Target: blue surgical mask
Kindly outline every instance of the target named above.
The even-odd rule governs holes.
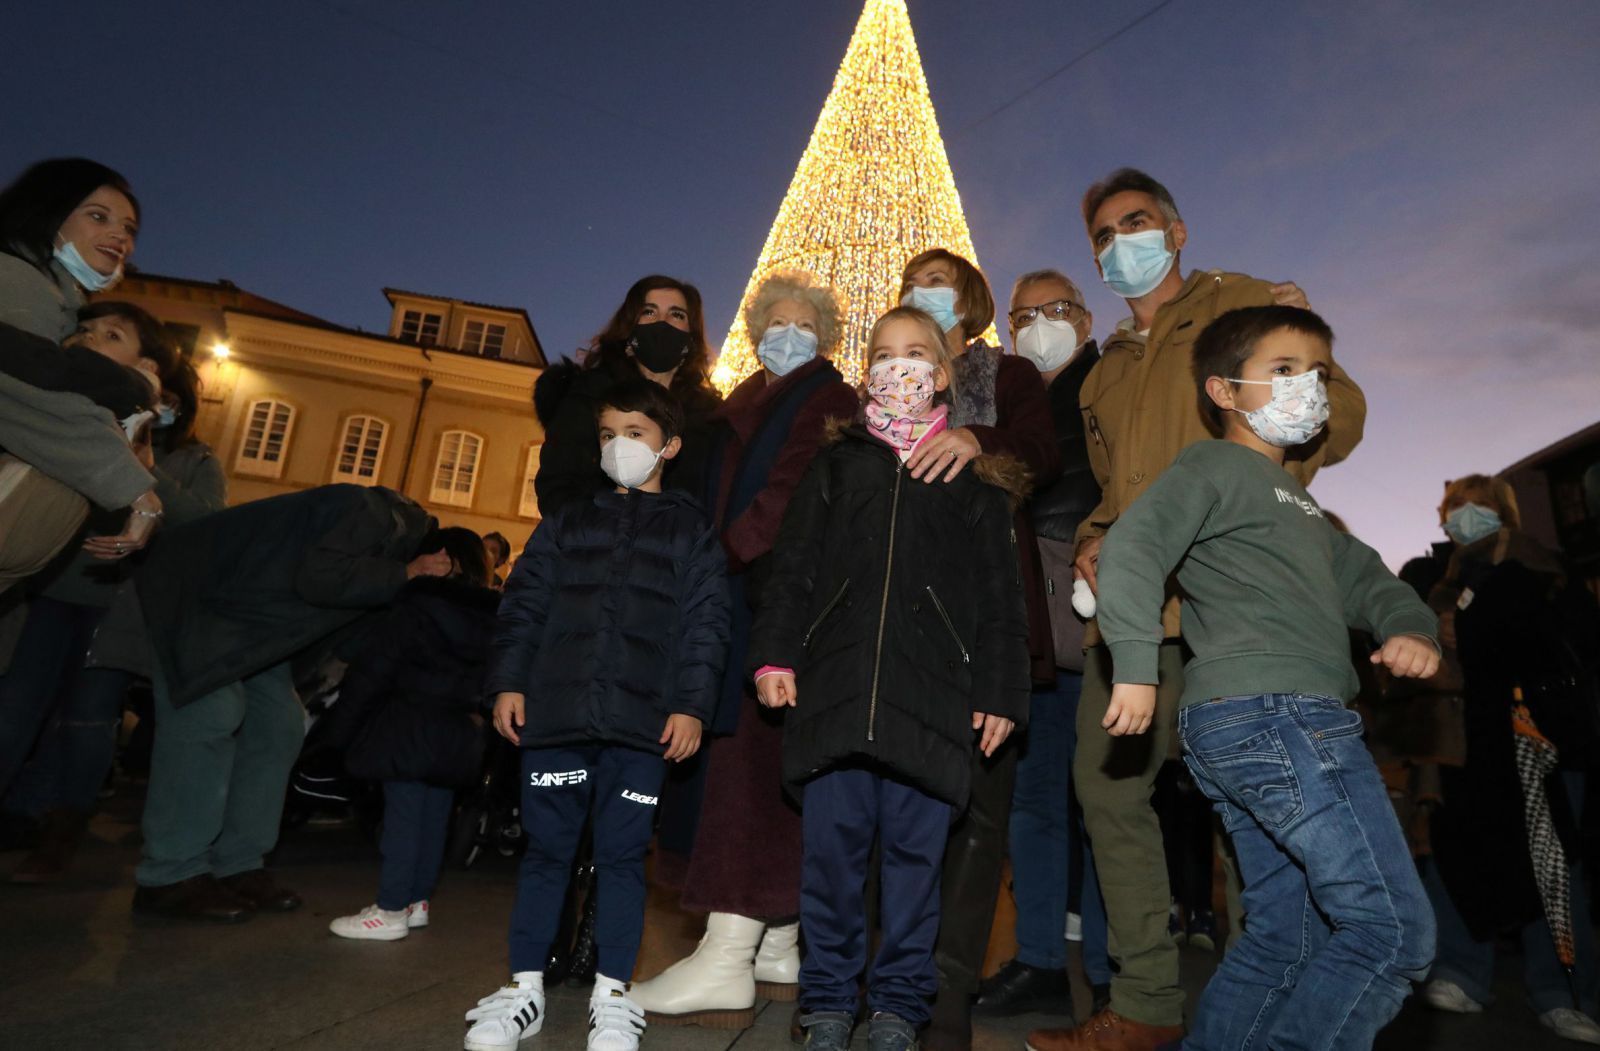
[[[947,287],[913,287],[903,298],[900,304],[918,309],[932,316],[943,332],[948,332],[959,324],[961,316],[955,312],[956,293],[954,288]]]
[[[777,376],[782,377],[811,361],[816,355],[818,336],[814,333],[801,329],[794,324],[768,328],[761,338],[757,351],[757,357],[764,366]]]
[[[104,291],[119,281],[123,275],[123,269],[121,265],[110,275],[102,274],[86,263],[73,242],[67,241],[54,250],[54,257],[77,283],[90,292]]]
[[[1176,260],[1176,253],[1166,247],[1166,230],[1148,230],[1130,234],[1116,234],[1112,242],[1098,255],[1104,283],[1116,294],[1126,299],[1136,299],[1154,290],[1170,272]]]
[[[156,419],[152,426],[158,428],[170,427],[176,422],[178,415],[176,408],[170,404],[164,402],[157,408]]]
[[[1444,523],[1444,529],[1456,543],[1465,546],[1498,532],[1502,525],[1501,517],[1494,511],[1474,503],[1467,503],[1449,512]]]

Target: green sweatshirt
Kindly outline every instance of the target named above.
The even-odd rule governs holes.
[[[1186,667],[1182,706],[1216,698],[1297,692],[1351,700],[1359,688],[1351,657],[1348,628],[1362,629],[1379,639],[1410,633],[1436,640],[1437,618],[1409,587],[1394,577],[1371,548],[1332,527],[1313,498],[1280,466],[1254,450],[1225,440],[1192,444],[1120,518],[1106,537],[1099,560],[1098,622],[1114,658],[1114,683],[1155,684],[1167,579],[1175,570],[1183,605],[1183,636],[1195,655]]]

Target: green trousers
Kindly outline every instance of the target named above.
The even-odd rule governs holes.
[[[1104,900],[1108,926],[1108,953],[1114,965],[1110,1008],[1120,1015],[1149,1025],[1172,1026],[1183,1024],[1184,994],[1179,983],[1179,952],[1168,930],[1171,895],[1160,823],[1151,803],[1156,776],[1169,753],[1183,681],[1184,647],[1174,640],[1160,646],[1157,710],[1150,731],[1140,736],[1111,737],[1101,726],[1110,702],[1112,662],[1108,648],[1101,645],[1088,650],[1078,716],[1074,776]]]
[[[162,886],[207,873],[220,878],[260,868],[277,839],[288,779],[304,737],[304,712],[295,693],[287,661],[224,686],[181,707],[174,707],[159,673],[154,684],[156,726],[148,791],[142,825],[143,855],[135,876],[141,886]]]

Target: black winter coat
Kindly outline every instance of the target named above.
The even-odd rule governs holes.
[[[601,470],[596,414],[601,403],[619,378],[604,367],[584,368],[568,361],[548,368],[535,384],[534,409],[546,433],[534,486],[541,515],[546,518],[572,503],[585,501],[595,493],[612,490],[613,484]],[[711,417],[721,402],[711,391],[673,390],[684,410],[685,426],[680,454],[663,469],[664,487],[698,495],[705,490],[705,463],[711,439]]]
[[[1097,345],[1091,340],[1051,383],[1047,391],[1060,457],[1061,474],[1058,478],[1034,492],[1027,508],[1037,537],[1074,544],[1077,527],[1100,502],[1101,492],[1089,461],[1086,429],[1079,399],[1084,380],[1100,357]]]
[[[152,648],[174,704],[181,705],[291,658],[354,622],[364,611],[389,604],[406,583],[406,565],[436,521],[413,501],[390,489],[340,484],[281,495],[228,508],[165,531],[133,579]]]
[[[524,747],[546,747],[585,742],[602,742],[661,752],[660,739],[670,714],[687,714],[709,722],[719,693],[729,627],[725,553],[698,503],[682,493],[603,492],[544,519],[516,563],[504,589],[486,691],[524,693],[526,700],[521,740]]]
[[[471,784],[479,774],[483,750],[483,682],[494,633],[500,594],[489,588],[443,578],[418,578],[407,585],[392,608],[365,634],[360,651],[353,655],[340,687],[338,699],[321,728],[320,746],[344,751],[346,769],[354,776],[371,780],[419,780],[450,787]]]
[[[797,706],[785,713],[784,778],[794,787],[834,768],[860,762],[872,764],[959,808],[967,802],[975,741],[970,719],[976,711],[1026,722],[1030,684],[1026,620],[1012,520],[1012,501],[1025,495],[1026,469],[1010,458],[981,456],[951,483],[913,480],[891,448],[854,424],[818,455],[791,501],[774,552],[774,565],[751,635],[749,668],[790,667],[797,673]]]

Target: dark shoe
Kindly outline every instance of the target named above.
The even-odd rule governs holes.
[[[916,1030],[910,1023],[893,1014],[880,1012],[873,1015],[868,1024],[868,1051],[913,1051],[917,1046]]]
[[[78,811],[53,811],[46,814],[42,823],[41,842],[11,875],[10,882],[19,885],[33,885],[57,882],[65,874],[87,828],[89,815]]]
[[[1091,1016],[1100,1014],[1110,1006],[1111,998],[1111,986],[1107,984],[1091,985]]]
[[[0,811],[0,851],[31,850],[41,842],[41,826],[39,820],[25,815]]]
[[[545,968],[545,978],[546,988],[553,988],[563,983],[570,973],[572,962],[572,948],[579,920],[579,902],[586,890],[592,890],[593,869],[589,866],[577,866],[571,875],[564,897],[561,916],[556,937],[552,944]]]
[[[567,982],[568,986],[585,987],[593,985],[598,968],[596,939],[597,880],[592,877],[592,866],[588,892],[583,903],[581,916],[571,952]]]
[[[167,918],[222,923],[244,922],[253,916],[253,911],[221,887],[217,880],[208,873],[175,883],[159,886],[138,886],[131,906],[136,913]]]
[[[1029,1013],[1044,1013],[1073,1019],[1073,1006],[1067,971],[1037,968],[1014,959],[1006,963],[998,972],[982,982],[972,1009],[975,1015],[990,1017],[1008,1017]]]
[[[845,1051],[849,1048],[854,1019],[850,1013],[822,1011],[802,1014],[798,1019],[804,1034],[804,1047],[809,1051]]]
[[[1217,921],[1214,911],[1209,910],[1198,910],[1190,914],[1187,925],[1187,941],[1190,946],[1209,952],[1215,951],[1217,944]]]
[[[290,912],[304,904],[299,895],[292,891],[278,886],[263,868],[226,877],[218,881],[224,890],[237,898],[252,910],[260,912]]]
[[[1056,1029],[1036,1030],[1028,1035],[1026,1045],[1027,1051],[1162,1051],[1169,1043],[1174,1045],[1184,1037],[1183,1026],[1153,1026],[1125,1018],[1108,1009],[1074,1029]]]
[[[970,997],[943,990],[934,1002],[931,1018],[923,1033],[921,1045],[924,1051],[972,1051],[972,1003]]]

